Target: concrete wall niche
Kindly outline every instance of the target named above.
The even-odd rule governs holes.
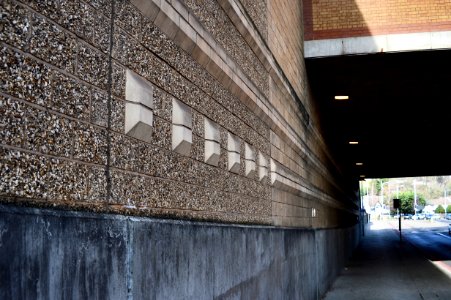
[[[129,70],[126,70],[126,77],[125,96],[128,101],[125,106],[125,133],[128,135],[147,142],[150,142],[152,134],[153,118],[153,87],[151,83]]]
[[[228,170],[234,173],[239,173],[240,167],[240,142],[239,138],[234,135],[230,133],[228,133],[227,145],[228,157]]]
[[[205,139],[205,162],[211,165],[218,166],[220,154],[219,131],[219,125],[214,122],[204,117]]]
[[[139,103],[151,109],[155,108],[154,107],[153,102],[153,88],[152,84],[132,71],[127,69],[126,74],[126,87],[125,94],[126,100]]]
[[[255,164],[256,157],[255,152],[249,144],[245,143],[245,175],[248,177],[254,177],[256,169],[256,162]]]
[[[172,104],[172,150],[173,150],[183,155],[189,155],[191,151],[192,141],[192,115],[191,108],[177,99],[173,99]]]

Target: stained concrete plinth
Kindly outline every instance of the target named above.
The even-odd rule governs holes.
[[[0,211],[0,299],[217,299],[318,299],[338,273],[344,260],[356,242],[353,238],[357,228],[323,230],[299,229],[287,229],[264,226],[239,226],[133,217],[10,206],[2,205]]]

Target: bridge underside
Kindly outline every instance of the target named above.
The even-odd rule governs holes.
[[[329,145],[337,155],[345,172],[357,176],[364,175],[368,178],[439,175],[451,174],[451,161],[449,157],[449,137],[451,102],[451,50],[431,50],[424,51],[338,56],[306,59],[307,72],[314,96],[322,116],[322,127]],[[334,101],[334,95],[349,95],[349,101]],[[358,145],[349,145],[350,140],[360,141]],[[363,166],[356,166],[356,162],[363,162]]]

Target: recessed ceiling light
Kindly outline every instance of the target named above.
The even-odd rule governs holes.
[[[337,100],[349,100],[349,96],[343,95],[338,95],[334,97],[336,101]]]
[[[349,144],[354,145],[359,144],[359,142],[357,141],[349,141]]]
[[[365,178],[365,175],[360,175],[360,178]]]
[[[358,162],[357,161],[356,166],[362,166],[364,164],[362,162]]]

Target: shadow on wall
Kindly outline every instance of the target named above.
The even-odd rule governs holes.
[[[451,29],[451,15],[449,12],[451,8],[451,3],[442,3],[438,4],[437,1],[429,0],[406,4],[403,0],[386,0],[375,3],[370,1],[354,0],[337,0],[333,1],[321,0],[306,0],[304,6],[305,40],[312,40],[364,36],[374,36],[378,35],[429,32],[433,32],[446,31]]]
[[[374,28],[370,28],[370,24],[367,23],[366,17],[361,10],[362,5],[353,0],[339,0],[335,1],[313,0],[304,1],[304,31],[305,41],[309,41],[308,46],[305,46],[305,58],[335,55],[340,55],[352,53],[356,51],[371,52],[376,52],[383,51],[372,37]],[[348,39],[352,37],[366,37],[363,39]]]
[[[371,36],[371,32],[360,9],[358,4],[353,0],[340,0],[336,1],[316,0],[307,0],[303,2],[304,4],[304,36],[306,41],[311,40],[316,40],[355,36]]]

